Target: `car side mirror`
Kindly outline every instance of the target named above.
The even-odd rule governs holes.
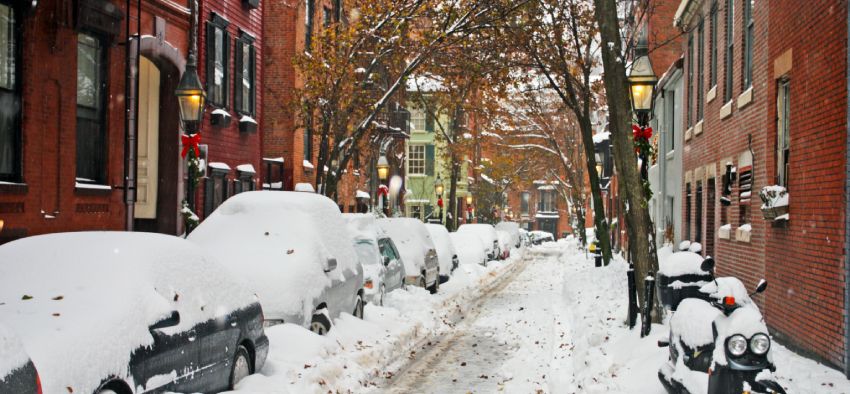
[[[172,313],[167,317],[149,326],[149,330],[153,331],[178,325],[180,322],[180,317],[179,312],[175,311],[170,312]]]
[[[383,264],[384,266],[388,266],[390,262],[390,258],[386,256],[383,256]]]
[[[761,279],[757,286],[756,291],[755,289],[755,294],[761,293],[765,291],[767,287],[768,282],[764,279]]]
[[[711,256],[705,258],[703,262],[701,264],[701,270],[707,272],[712,272],[715,266],[715,262]]]
[[[336,269],[338,265],[337,260],[334,258],[327,259],[325,270],[324,268],[325,273],[328,273]]]

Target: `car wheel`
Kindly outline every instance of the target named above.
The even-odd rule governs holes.
[[[439,281],[440,283],[439,274],[439,269],[437,272],[437,275],[435,279],[434,284],[430,287],[428,289],[431,294],[435,294],[438,292],[439,288]]]
[[[360,319],[363,319],[363,314],[364,306],[362,298],[362,296],[358,294],[356,298],[355,308],[353,314],[354,316]]]
[[[252,369],[250,356],[246,348],[240,345],[236,350],[232,367],[230,382],[230,389],[234,389],[236,384],[238,384],[243,379],[252,374]]]
[[[419,281],[418,286],[422,288],[427,288],[427,285],[424,273],[420,278]]]
[[[326,335],[329,330],[330,330],[331,324],[327,316],[324,313],[318,312],[313,315],[310,327],[311,331],[319,335]]]
[[[382,306],[384,305],[384,300],[386,292],[386,289],[384,285],[381,285],[380,289],[379,298],[379,305]]]

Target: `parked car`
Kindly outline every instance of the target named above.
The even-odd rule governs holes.
[[[377,226],[375,216],[370,214],[350,214],[342,214],[348,224],[349,231],[352,235],[355,249],[364,271],[364,298],[365,302],[382,305],[386,294],[396,289],[404,287],[405,269],[398,252],[391,238],[381,229]]]
[[[551,233],[543,231],[531,231],[530,234],[532,240],[532,244],[539,245],[545,242],[554,242],[554,237]]]
[[[507,233],[510,237],[510,243],[513,247],[518,248],[522,246],[519,223],[515,222],[499,222],[495,227],[497,231],[503,231]]]
[[[456,245],[456,250],[458,254],[459,264],[472,264],[485,265],[488,260],[485,251],[484,245],[480,238],[476,234],[468,233],[453,232],[449,234],[454,245]]]
[[[439,287],[439,277],[440,269],[436,250],[430,235],[423,222],[413,218],[386,218],[377,220],[378,225],[390,236],[401,255],[406,274],[405,284],[427,288],[432,294],[437,292]]]
[[[529,231],[521,228],[520,227],[519,232],[521,245],[526,245],[524,246],[531,245],[532,243],[532,238]]]
[[[481,240],[485,247],[485,253],[489,261],[490,260],[494,260],[498,258],[501,253],[497,234],[495,228],[489,224],[463,224],[458,228],[457,232],[462,233],[469,233],[478,236]]]
[[[449,235],[447,228],[441,224],[426,224],[427,229],[435,246],[439,262],[441,277],[441,281],[445,282],[454,270],[458,267],[459,261],[456,249]]]
[[[513,241],[511,235],[504,231],[497,230],[497,235],[499,242],[499,249],[501,252],[499,256],[499,259],[503,260],[508,258],[510,255],[510,251],[513,246]]]
[[[13,333],[10,329],[2,324],[0,324],[0,393],[35,394],[42,394],[40,379],[37,371],[29,356],[24,349],[23,345],[17,335]]]
[[[290,323],[303,326],[322,336],[331,329],[332,320],[344,312],[363,317],[363,269],[354,250],[350,235],[337,205],[327,197],[312,193],[273,191],[253,191],[238,194],[228,199],[191,233],[188,238],[215,254],[232,274],[246,279],[259,297],[264,309],[267,325]]]
[[[270,346],[263,330],[263,314],[256,296],[199,247],[181,238],[159,234],[126,232],[78,232],[51,234],[25,238],[0,246],[0,319],[18,334],[38,370],[44,393],[67,393],[210,392],[232,389],[239,380],[262,368]]]

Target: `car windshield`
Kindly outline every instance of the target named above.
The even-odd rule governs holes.
[[[355,251],[359,259],[362,264],[378,264],[380,261],[377,254],[377,248],[371,241],[367,240],[359,240],[355,245]]]

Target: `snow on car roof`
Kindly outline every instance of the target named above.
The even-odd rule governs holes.
[[[440,265],[441,272],[446,273],[451,272],[452,260],[453,256],[457,254],[453,243],[449,236],[449,232],[444,225],[431,223],[425,225],[433,241]]]
[[[348,231],[354,239],[364,239],[376,242],[378,237],[382,238],[387,237],[386,232],[376,224],[376,218],[374,214],[362,213],[345,213],[341,215],[345,220],[348,227]]]
[[[378,225],[388,233],[392,239],[402,258],[405,267],[405,271],[410,275],[421,271],[425,265],[425,256],[430,249],[435,249],[433,242],[430,235],[423,222],[414,218],[387,218],[377,220]]]
[[[243,285],[232,280],[223,268],[194,244],[177,237],[159,234],[135,232],[77,232],[51,234],[20,239],[0,247],[0,320],[17,332],[38,370],[46,393],[67,392],[66,386],[80,393],[92,393],[106,376],[125,376],[132,351],[154,343],[148,327],[176,310],[180,313],[180,324],[162,331],[169,334],[186,331],[198,323],[220,317],[257,301]],[[69,358],[86,361],[69,363]]]
[[[252,288],[259,296],[266,316],[273,316],[301,314],[308,316],[312,311],[312,301],[320,295],[324,287],[329,285],[334,274],[342,281],[344,270],[355,271],[357,262],[352,240],[337,205],[327,197],[311,193],[272,191],[253,191],[238,194],[228,199],[190,234],[189,239],[212,251],[233,274],[247,278]],[[338,269],[326,275],[324,271],[324,263],[330,258],[336,258]]]
[[[24,366],[29,361],[29,357],[19,339],[9,328],[0,323],[0,381],[12,372]]]

